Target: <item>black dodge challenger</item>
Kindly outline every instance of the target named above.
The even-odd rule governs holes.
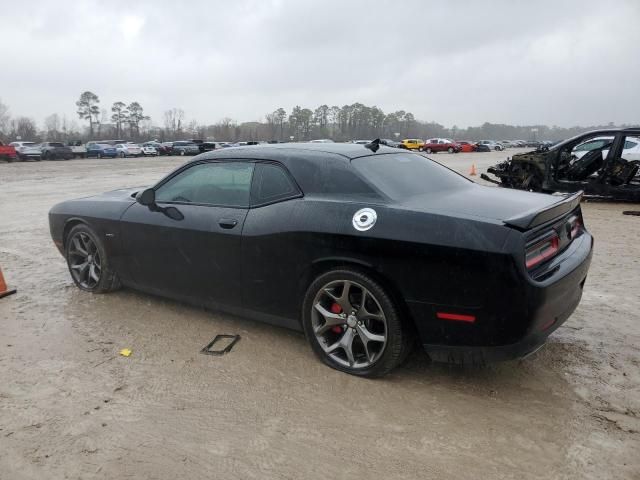
[[[583,225],[579,194],[559,196],[481,186],[421,155],[372,144],[367,145],[341,144],[288,144],[232,148],[201,154],[147,189],[126,189],[61,203],[51,209],[49,216],[52,239],[66,259],[73,280],[80,289],[95,293],[113,291],[122,285],[214,309],[219,309],[305,332],[314,352],[329,366],[359,376],[381,376],[400,364],[418,340],[433,360],[472,364],[521,357],[539,348],[549,335],[569,317],[579,303],[591,259],[593,240]]]

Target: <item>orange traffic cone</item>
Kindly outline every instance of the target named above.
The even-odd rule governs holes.
[[[0,269],[0,298],[16,293],[16,289],[9,290],[4,279],[1,268]]]
[[[476,176],[477,174],[477,172],[475,164],[476,163],[472,164],[471,168],[469,172],[470,177],[471,176]]]

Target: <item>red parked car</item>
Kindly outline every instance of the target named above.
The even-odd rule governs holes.
[[[458,145],[460,145],[460,152],[467,153],[473,152],[477,150],[477,145],[471,142],[465,141],[457,141]]]
[[[17,160],[17,156],[15,148],[13,146],[5,145],[0,140],[0,159],[8,162],[12,162]]]
[[[435,153],[440,152],[457,153],[461,151],[461,147],[462,146],[450,139],[444,138],[431,138],[433,139],[426,140],[422,150],[428,153]]]

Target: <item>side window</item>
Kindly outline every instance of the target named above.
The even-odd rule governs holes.
[[[228,162],[224,163],[207,163],[195,165],[173,177],[156,190],[156,202],[161,203],[168,203],[175,202],[237,207],[249,207],[249,202],[252,177],[254,165],[250,163],[240,162]]]
[[[258,163],[255,167],[255,172],[253,178],[251,196],[251,205],[257,205],[291,197],[299,194],[299,191],[286,172],[279,165],[264,163]]]
[[[342,196],[366,197],[371,198],[379,198],[379,194],[359,177],[351,164],[343,160],[328,159],[324,167],[323,180],[321,187],[322,192],[328,194],[338,194]]]

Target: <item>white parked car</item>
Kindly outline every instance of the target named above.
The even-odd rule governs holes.
[[[141,148],[142,152],[144,156],[158,156],[159,154],[158,150],[154,147],[150,145],[143,145]]]
[[[32,159],[40,159],[42,154],[41,150],[40,145],[34,142],[26,141],[17,141],[15,142],[11,142],[9,145],[14,147],[18,156],[21,160]]]
[[[483,144],[488,146],[491,150],[500,151],[504,150],[504,146],[492,140],[482,140],[477,144]]]
[[[572,151],[572,156],[579,159],[590,151],[603,148],[602,153],[603,158],[607,157],[613,139],[612,135],[611,137],[596,137],[576,146]],[[636,137],[627,137],[625,143],[622,154],[622,158],[628,161],[640,160],[640,138]]]
[[[135,144],[116,144],[115,147],[118,154],[121,158],[134,156],[137,157],[143,155],[142,149],[139,145]]]

